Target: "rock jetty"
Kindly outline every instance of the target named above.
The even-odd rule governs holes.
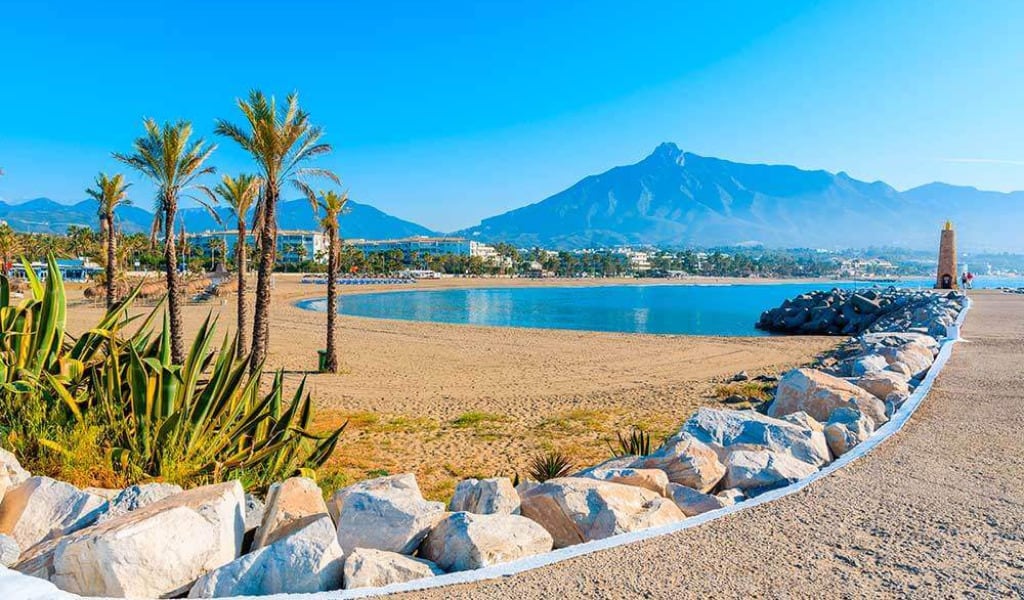
[[[784,301],[781,306],[763,312],[756,325],[759,329],[778,333],[816,335],[858,335],[868,332],[901,331],[919,332],[935,337],[944,336],[965,303],[966,296],[956,291],[941,293],[925,290],[913,290],[891,287],[884,289],[870,289],[856,290],[836,289],[806,293]]]

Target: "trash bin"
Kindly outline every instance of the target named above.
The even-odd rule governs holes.
[[[317,351],[318,355],[318,368],[319,372],[326,372],[327,352],[324,348]]]

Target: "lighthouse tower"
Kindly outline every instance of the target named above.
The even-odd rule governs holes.
[[[937,289],[958,289],[955,233],[951,222],[947,221],[944,228],[941,232],[938,261],[937,277],[935,287]]]

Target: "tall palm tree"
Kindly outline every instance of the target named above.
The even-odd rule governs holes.
[[[19,237],[7,223],[0,223],[0,261],[2,261],[0,268],[5,275],[8,271],[10,266],[13,262],[15,256],[23,252],[24,248]]]
[[[312,176],[324,177],[337,183],[338,177],[328,170],[303,166],[312,159],[330,152],[332,146],[321,142],[323,128],[310,124],[308,114],[299,108],[297,95],[289,94],[283,107],[278,107],[273,96],[268,97],[259,90],[252,90],[247,100],[238,99],[237,104],[246,121],[242,127],[223,120],[217,122],[216,133],[230,138],[251,154],[258,166],[263,183],[262,190],[257,206],[254,227],[259,254],[251,359],[250,369],[256,369],[265,359],[269,338],[269,310],[271,298],[270,281],[275,264],[277,231],[276,212],[283,184],[291,183],[312,201],[316,197],[304,178]]]
[[[234,178],[224,174],[221,182],[214,190],[229,208],[237,222],[237,239],[235,247],[237,270],[237,338],[236,356],[241,357],[248,351],[245,330],[247,318],[246,311],[247,307],[245,298],[247,249],[246,245],[247,215],[259,196],[262,181],[257,175],[241,174]]]
[[[338,363],[335,336],[336,326],[337,300],[337,274],[340,256],[340,229],[338,220],[340,215],[344,212],[348,199],[347,193],[338,194],[334,191],[322,192],[320,200],[314,199],[312,203],[314,213],[318,214],[322,209],[324,216],[320,220],[320,224],[329,241],[327,277],[327,304],[326,355],[324,367],[327,372],[336,373],[338,369]]]
[[[181,302],[181,289],[177,269],[174,225],[179,199],[186,197],[205,202],[188,194],[193,190],[201,191],[215,201],[212,191],[197,183],[199,177],[215,172],[212,166],[203,166],[217,146],[206,145],[202,137],[191,142],[192,126],[188,121],[168,122],[161,127],[154,119],[146,119],[144,123],[145,135],[135,140],[133,154],[114,153],[114,157],[150,179],[157,188],[155,217],[151,233],[151,242],[155,243],[157,236],[162,232],[164,236],[164,253],[168,294],[168,308],[170,325],[172,358],[175,363],[182,364],[185,357],[182,333]]]
[[[114,214],[116,207],[128,205],[132,202],[127,198],[127,189],[131,184],[124,183],[123,174],[117,174],[112,177],[100,172],[95,181],[95,188],[86,189],[86,193],[98,202],[98,216],[100,220],[100,229],[105,247],[106,261],[105,271],[106,275],[106,305],[108,309],[114,305],[116,266],[117,268],[116,237],[114,227]]]

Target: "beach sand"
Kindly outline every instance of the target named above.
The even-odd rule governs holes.
[[[295,308],[296,300],[324,295],[325,287],[300,284],[298,275],[275,275],[268,369],[284,369],[290,390],[305,377],[316,407],[315,424],[318,428],[350,422],[335,455],[321,472],[322,485],[330,487],[385,473],[414,472],[428,498],[446,500],[458,479],[524,473],[530,456],[547,449],[560,449],[585,466],[609,457],[608,443],[635,424],[649,429],[656,438],[674,431],[699,405],[717,405],[716,388],[738,371],[775,374],[808,362],[840,341],[834,337],[710,337],[646,335],[459,325],[338,317],[341,374],[315,374],[316,350],[324,346],[324,314]],[[474,286],[580,285],[636,283],[635,279],[601,280],[448,279],[401,286],[341,286],[342,294],[398,289],[420,289]],[[190,336],[209,312],[219,316],[219,332],[234,331],[234,296],[185,307],[186,328]],[[96,323],[103,308],[78,302],[68,310],[69,330],[75,334]],[[71,288],[68,298],[74,303],[82,293]],[[729,284],[733,280],[715,279],[700,282]]]

